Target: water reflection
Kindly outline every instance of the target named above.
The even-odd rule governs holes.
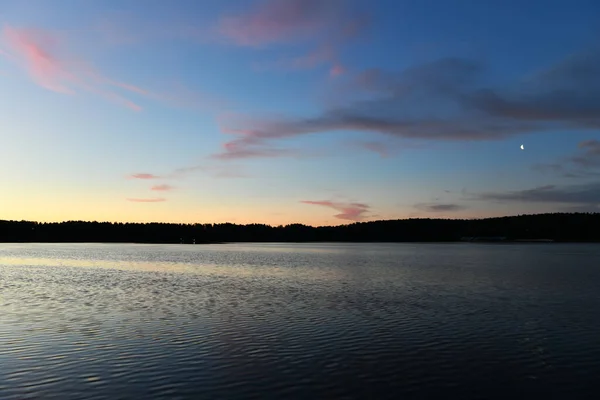
[[[363,398],[389,398],[442,395],[463,398],[507,398],[515,387],[520,395],[531,393],[574,398],[594,392],[600,368],[600,348],[596,335],[600,327],[594,312],[600,306],[598,248],[578,245],[560,246],[370,245],[275,245],[163,246],[141,245],[24,245],[0,245],[0,399],[42,398],[264,398],[265,392],[278,397]]]

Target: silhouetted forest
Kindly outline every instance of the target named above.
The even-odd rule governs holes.
[[[502,236],[509,240],[526,239],[550,239],[561,242],[600,242],[600,213],[555,213],[550,214],[527,215],[473,220],[441,219],[417,219],[391,220],[355,223],[339,226],[314,227],[298,224],[275,226],[260,224],[238,225],[229,223],[215,224],[122,223],[72,221],[57,223],[41,223],[26,221],[0,221],[0,242],[124,242],[147,243],[209,243],[232,242],[429,242],[458,241],[465,237],[487,237]]]

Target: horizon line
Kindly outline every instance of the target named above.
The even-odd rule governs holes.
[[[361,224],[384,222],[420,220],[461,221],[478,221],[507,218],[512,218],[528,216],[561,215],[593,215],[600,214],[600,212],[545,212],[547,213],[523,214],[516,214],[493,217],[454,218],[444,218],[418,217],[361,221],[355,221],[350,223],[335,225],[310,225],[297,222],[275,225],[257,222],[249,223],[219,222],[197,222],[193,223],[163,222],[154,221],[144,222],[114,221],[82,220],[42,221],[22,220],[12,220],[0,219],[0,223],[8,222],[13,223],[50,224],[77,223],[118,224],[136,224],[145,225],[152,224],[175,225],[229,225],[242,226],[259,225],[274,228],[298,225],[315,228],[322,228],[346,226]]]

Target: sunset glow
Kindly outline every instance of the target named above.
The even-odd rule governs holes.
[[[0,219],[48,221],[77,220],[149,222],[216,222],[329,225],[394,218],[467,218],[561,211],[599,211],[600,198],[600,52],[596,46],[599,6],[591,2],[526,3],[513,1],[449,2],[278,0],[179,2],[108,1],[100,2],[65,1],[61,7],[39,0],[8,3],[0,14],[0,188]]]

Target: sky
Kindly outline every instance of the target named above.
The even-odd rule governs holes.
[[[84,220],[131,222],[244,223],[336,225],[362,221],[407,218],[474,218],[549,212],[600,211],[600,2],[593,0],[411,0],[56,0],[0,0],[0,219],[47,221]]]

